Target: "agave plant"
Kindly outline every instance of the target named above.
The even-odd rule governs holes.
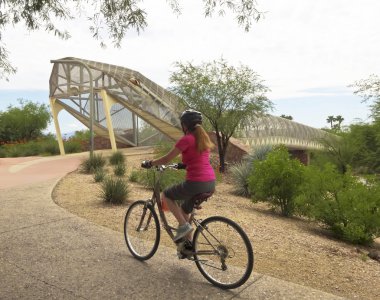
[[[231,166],[229,171],[230,171],[233,184],[234,184],[235,189],[235,193],[238,195],[246,197],[250,197],[250,195],[248,187],[248,183],[247,181],[251,171],[251,167],[252,167],[250,163],[243,161]]]
[[[81,164],[81,171],[87,174],[94,173],[97,169],[102,168],[103,168],[106,162],[104,158],[103,158],[101,154],[98,155],[94,153],[93,155],[90,155],[88,159],[84,160]]]
[[[241,162],[231,166],[230,170],[233,183],[235,187],[235,193],[240,196],[249,197],[251,196],[250,192],[248,188],[248,184],[247,180],[251,173],[253,166],[253,162],[257,160],[265,160],[266,156],[272,149],[272,147],[268,145],[262,146],[254,149],[251,153],[244,156]]]
[[[114,174],[119,177],[120,177],[124,176],[126,171],[124,163],[118,163],[114,168]]]
[[[118,151],[116,151],[110,156],[109,160],[110,164],[114,166],[120,164],[124,164],[125,160],[125,158],[122,152]]]
[[[105,172],[103,168],[99,168],[95,170],[94,177],[95,182],[102,182],[105,177]]]
[[[128,193],[128,186],[127,182],[120,178],[115,179],[111,177],[107,177],[102,183],[102,188],[101,197],[105,202],[113,204],[121,204],[127,199]]]

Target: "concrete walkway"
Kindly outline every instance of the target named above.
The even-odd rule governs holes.
[[[198,271],[195,265],[188,260],[177,260],[175,250],[161,246],[153,258],[145,262],[139,262],[129,254],[122,234],[94,224],[72,214],[55,204],[51,198],[51,192],[58,180],[67,173],[76,169],[84,155],[68,155],[64,157],[10,159],[0,159],[0,299],[309,299],[343,299],[333,295],[259,274],[255,273],[243,287],[229,291],[220,290],[207,282]],[[135,150],[130,150],[129,155],[133,155]]]

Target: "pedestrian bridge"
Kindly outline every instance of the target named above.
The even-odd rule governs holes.
[[[169,91],[150,80],[138,72],[124,67],[76,58],[69,57],[52,61],[53,67],[50,79],[50,104],[54,121],[61,154],[65,153],[61,135],[58,115],[61,110],[65,110],[86,126],[93,129],[96,135],[105,137],[109,139],[113,150],[117,150],[117,145],[130,146],[146,145],[153,144],[164,138],[175,140],[182,136],[182,132],[179,120],[179,116],[184,108],[179,98]],[[320,139],[327,135],[324,131],[307,126],[282,118],[269,115],[257,117],[251,125],[240,132],[237,137],[241,142],[250,147],[284,144],[291,149],[305,150],[321,148]]]

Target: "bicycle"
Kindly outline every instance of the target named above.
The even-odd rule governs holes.
[[[216,216],[209,217],[203,220],[195,218],[195,211],[200,208],[200,205],[210,197],[212,193],[197,194],[192,200],[195,204],[194,209],[190,215],[190,221],[195,227],[192,243],[182,240],[176,242],[179,258],[185,258],[194,261],[201,274],[210,282],[221,289],[232,289],[243,285],[249,278],[253,270],[254,258],[252,246],[247,235],[239,225],[226,217]],[[127,246],[132,255],[139,260],[148,260],[154,255],[158,248],[160,240],[160,223],[155,209],[156,203],[163,227],[173,240],[175,228],[169,225],[162,207],[160,196],[160,179],[165,169],[184,169],[185,165],[179,164],[154,166],[154,182],[152,198],[145,200],[139,200],[131,204],[126,213],[124,223],[124,235]]]

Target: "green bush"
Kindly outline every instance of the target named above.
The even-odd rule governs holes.
[[[111,165],[115,166],[119,164],[124,164],[125,162],[125,158],[122,152],[118,151],[116,151],[110,156],[109,161]]]
[[[93,153],[93,155],[90,154],[89,158],[86,159],[82,162],[80,167],[82,172],[87,174],[94,173],[97,169],[102,168],[105,166],[106,162],[102,155],[100,154]]]
[[[59,146],[56,140],[48,140],[43,144],[42,148],[42,152],[46,154],[55,155],[61,154],[60,153]]]
[[[0,158],[3,158],[7,156],[7,152],[5,148],[6,147],[0,146]]]
[[[272,150],[272,146],[263,146],[254,149],[251,153],[244,156],[241,162],[235,164],[230,167],[229,170],[233,184],[235,189],[234,192],[238,195],[246,197],[251,197],[251,195],[248,186],[248,178],[251,172],[252,172],[253,162],[259,160],[264,160],[269,152]]]
[[[77,153],[82,151],[81,149],[81,145],[79,141],[69,140],[64,143],[65,152],[68,154],[71,153]]]
[[[283,215],[290,216],[294,213],[295,208],[294,199],[297,194],[298,189],[303,180],[303,170],[305,167],[296,159],[291,159],[288,151],[284,146],[280,146],[268,154],[266,159],[262,161],[254,161],[252,171],[248,179],[248,186],[254,202],[263,201],[268,202],[275,208],[279,207]]]
[[[104,179],[106,174],[105,173],[104,169],[103,168],[99,168],[95,170],[94,177],[95,182],[102,182]]]
[[[129,181],[134,182],[138,182],[139,180],[139,171],[135,170],[132,170],[132,171],[129,176]]]
[[[105,179],[104,179],[101,186],[102,188],[101,197],[106,203],[117,204],[122,204],[127,199],[128,195],[128,186],[127,182],[120,178],[112,179],[114,178],[109,177]]]
[[[51,136],[46,136],[46,137],[24,143],[7,144],[2,146],[2,150],[0,155],[3,157],[21,157],[43,155],[55,155],[59,154],[59,149],[57,141]]]
[[[326,164],[322,170],[315,167],[307,167],[305,174],[305,180],[300,189],[300,193],[296,200],[297,206],[300,213],[323,223],[336,234],[337,237],[354,243],[363,244],[370,244],[373,240],[375,236],[380,234],[380,185],[374,181],[364,184],[351,174],[349,170],[345,174],[341,174],[333,164]]]
[[[121,177],[125,175],[126,169],[124,163],[118,163],[114,168],[114,175],[119,176],[117,177]]]

